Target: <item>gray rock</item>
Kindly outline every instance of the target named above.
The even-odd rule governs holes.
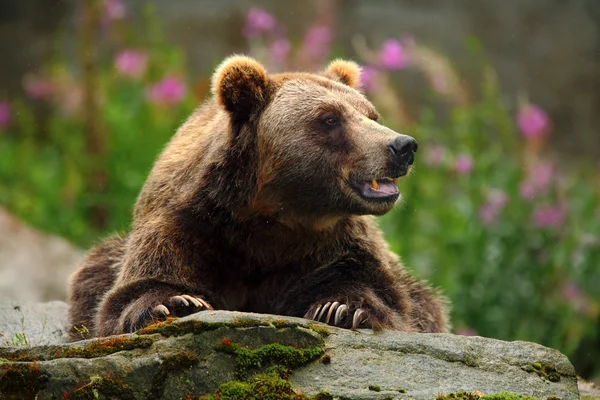
[[[450,393],[458,391],[479,391],[487,394],[508,391],[544,399],[552,395],[564,399],[575,399],[579,397],[574,369],[566,357],[557,351],[530,342],[508,342],[480,337],[470,337],[442,334],[413,334],[398,332],[373,333],[369,331],[351,332],[345,331],[339,334],[337,330],[327,341],[327,353],[331,358],[331,363],[326,367],[315,363],[296,372],[293,378],[294,385],[310,393],[322,390],[356,399],[412,398],[419,399],[433,399],[439,393]],[[550,377],[534,368],[534,364],[539,367],[550,366],[555,368],[558,375]],[[381,388],[379,392],[370,391],[368,386]],[[560,381],[552,383],[548,378]]]
[[[83,252],[61,238],[33,229],[19,220],[4,209],[0,207],[0,301],[36,301],[65,300],[67,296],[67,284],[69,276],[81,261],[83,257]]]
[[[67,312],[68,308],[67,304],[61,301],[54,301],[46,303],[38,303],[12,301],[4,303],[0,303],[0,346],[36,346],[56,344],[66,342],[68,336],[65,330],[67,320]]]
[[[302,366],[293,365],[294,372],[290,380],[296,391],[309,395],[325,390],[336,398],[359,399],[433,399],[438,394],[462,390],[492,393],[507,391],[530,395],[543,399],[553,395],[565,400],[579,398],[574,368],[560,352],[536,344],[524,342],[508,342],[478,337],[465,337],[446,334],[413,334],[394,332],[349,331],[311,323],[305,319],[222,311],[205,311],[185,318],[154,326],[134,334],[73,343],[22,348],[0,347],[0,394],[10,398],[62,398],[66,392],[74,398],[175,399],[214,392],[224,383],[253,371],[252,366],[261,364],[263,368],[279,357],[279,363],[294,362],[295,358],[277,356],[277,349],[269,352],[262,362],[249,362],[246,370],[240,369],[242,364],[231,351],[231,345],[263,350],[276,343],[306,352],[314,360]]]

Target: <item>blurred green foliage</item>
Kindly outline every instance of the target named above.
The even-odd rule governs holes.
[[[398,182],[404,201],[380,221],[394,250],[401,255],[407,267],[442,289],[452,304],[452,319],[456,332],[513,340],[529,340],[556,348],[568,355],[581,373],[589,377],[600,376],[600,243],[599,170],[582,164],[566,168],[544,150],[549,138],[547,130],[534,137],[523,135],[502,97],[492,69],[482,62],[483,78],[478,93],[467,97],[450,63],[439,54],[410,40],[402,42],[399,49],[388,43],[388,57],[397,57],[398,49],[413,57],[412,69],[419,70],[431,83],[432,106],[411,122],[401,111],[404,100],[395,78],[410,66],[386,58],[387,67],[378,66],[378,52],[356,49],[370,73],[367,92],[382,111],[386,124],[416,137],[420,144],[414,173]],[[46,92],[28,88],[29,98],[10,100],[11,118],[0,131],[0,203],[33,226],[65,237],[83,248],[109,232],[128,230],[135,199],[156,156],[180,124],[207,93],[208,77],[200,78],[182,94],[170,87],[152,98],[151,85],[167,76],[185,78],[184,58],[178,50],[164,41],[155,18],[149,10],[144,21],[144,40],[138,38],[127,20],[117,18],[107,22],[109,33],[102,44],[98,78],[101,122],[108,149],[99,159],[89,157],[80,98],[81,87],[77,70],[71,71],[59,56],[41,72],[38,81],[45,81]],[[321,25],[311,26],[303,42],[291,49],[285,38],[269,36],[273,30],[264,14],[261,26],[249,21],[245,28],[250,53],[262,59],[273,70],[298,67],[321,67],[330,55],[331,44]],[[133,47],[148,59],[133,70],[115,64],[120,53]],[[109,184],[103,194],[90,194],[90,175],[95,167],[106,172]],[[106,226],[91,224],[90,210],[95,206],[105,207],[109,216]],[[442,104],[444,112],[432,112]]]

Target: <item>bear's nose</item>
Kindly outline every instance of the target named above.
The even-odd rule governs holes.
[[[409,136],[403,135],[399,135],[390,143],[389,147],[396,162],[404,164],[405,163],[412,164],[414,161],[414,152],[416,152],[418,148],[418,145],[415,139]]]

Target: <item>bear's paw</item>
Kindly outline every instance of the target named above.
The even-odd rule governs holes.
[[[314,304],[305,315],[305,318],[343,328],[355,329],[362,328],[370,328],[371,326],[369,322],[370,317],[368,309],[363,308],[361,307],[355,308],[350,305],[336,301],[332,302],[327,302],[324,304]]]

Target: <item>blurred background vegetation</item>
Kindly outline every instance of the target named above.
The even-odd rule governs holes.
[[[39,27],[41,34],[25,39],[46,49],[33,66],[8,58],[0,92],[0,204],[26,223],[86,248],[111,231],[127,231],[135,199],[156,156],[182,121],[208,94],[210,71],[230,52],[243,52],[259,58],[271,72],[299,69],[317,72],[333,57],[350,57],[363,65],[362,89],[381,111],[386,125],[416,137],[420,145],[414,174],[399,182],[404,202],[380,220],[389,241],[411,271],[442,289],[452,302],[452,319],[456,333],[536,342],[559,349],[570,357],[580,374],[589,379],[600,379],[600,171],[596,104],[587,87],[574,84],[569,89],[582,95],[564,99],[546,88],[557,84],[551,72],[563,64],[547,64],[537,72],[529,60],[503,54],[505,81],[497,71],[498,45],[491,56],[475,27],[452,32],[461,42],[444,50],[443,40],[385,21],[366,30],[360,21],[390,13],[417,15],[424,24],[435,16],[459,13],[461,2],[431,2],[417,12],[413,2],[373,2],[369,8],[354,1],[272,2],[187,2],[92,0],[84,2],[58,2],[45,9],[41,1],[8,2],[1,7],[0,29],[28,38],[18,26]],[[526,48],[547,30],[578,26],[584,33],[588,22],[571,9],[554,9],[564,20],[542,19],[551,26],[540,30],[520,27],[527,21],[510,22],[518,28],[509,40]],[[534,11],[537,0],[518,2],[495,2],[495,8],[526,7]],[[551,53],[574,54],[570,44],[556,41]],[[204,15],[200,27],[186,23],[186,12]],[[599,7],[585,8],[588,3],[580,1],[582,15],[600,15]],[[509,71],[519,71],[520,59],[528,79],[517,78]],[[600,18],[596,18],[596,46],[600,47]],[[164,35],[164,26],[171,23],[171,39]],[[172,28],[173,15],[181,17],[177,29]],[[490,17],[478,23],[491,26]],[[28,46],[13,39],[12,46]],[[584,56],[578,66],[587,69]]]

